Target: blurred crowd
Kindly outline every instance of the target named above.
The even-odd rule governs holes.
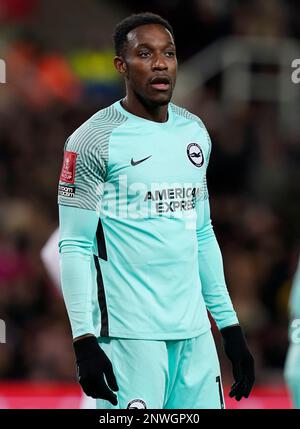
[[[63,35],[63,17],[69,14],[70,1],[61,2],[32,1],[21,15],[10,11],[8,1],[0,0],[0,19],[4,44],[0,49],[7,62],[7,84],[0,84],[0,316],[6,323],[7,344],[0,344],[0,379],[71,380],[75,373],[69,325],[60,292],[47,275],[40,258],[40,250],[58,224],[56,196],[64,143],[68,135],[91,115],[122,96],[122,86],[118,80],[111,86],[80,79],[67,61],[71,44],[70,33],[63,49],[51,33],[51,50],[47,45],[47,22],[41,26],[47,12],[50,27],[55,25],[49,6],[65,5],[57,24],[59,38]],[[191,100],[189,108],[201,117],[210,132],[213,147],[208,174],[208,180],[214,228],[222,250],[228,287],[256,360],[258,382],[282,382],[282,369],[287,348],[288,300],[291,283],[299,252],[300,218],[300,134],[285,134],[279,124],[277,102],[252,101],[235,104],[224,109],[220,102],[220,76],[208,82]],[[110,2],[91,0],[83,4],[100,10],[99,15],[107,14],[106,26],[111,23],[110,33],[102,36],[100,49],[111,47],[111,33],[117,21],[133,11],[149,10],[160,13],[174,25],[179,58],[182,62],[217,39],[232,34],[300,38],[299,7],[296,1],[263,0],[247,1],[153,1],[150,8],[147,1],[126,1],[126,11],[122,1]],[[93,43],[96,48],[101,25],[94,28],[80,10],[73,13],[81,14],[89,35],[85,43]],[[230,368],[222,358],[226,383]],[[67,27],[64,32],[76,32],[76,28]],[[12,1],[16,8],[23,2]],[[218,348],[221,343],[215,331]]]

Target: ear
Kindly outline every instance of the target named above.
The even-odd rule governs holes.
[[[127,77],[127,65],[125,61],[122,57],[118,56],[114,57],[114,64],[115,68],[119,73],[125,77],[126,75]]]

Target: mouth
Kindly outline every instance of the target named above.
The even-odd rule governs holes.
[[[165,77],[156,76],[150,80],[150,84],[153,89],[160,91],[166,91],[169,89],[170,85],[170,80],[168,77],[164,76]]]

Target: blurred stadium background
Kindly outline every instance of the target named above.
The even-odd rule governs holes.
[[[123,86],[112,65],[112,32],[116,23],[132,12],[149,11],[159,13],[170,21],[175,31],[180,69],[174,102],[182,105],[200,116],[208,127],[213,143],[213,148],[208,177],[215,230],[222,249],[229,290],[256,360],[257,382],[250,400],[237,403],[226,400],[229,408],[288,408],[292,405],[283,377],[283,367],[288,344],[288,298],[299,252],[300,222],[300,84],[291,83],[292,60],[300,57],[300,3],[296,0],[162,0],[158,1],[128,0],[0,0],[0,58],[6,62],[6,82],[0,85],[0,317],[6,324],[6,344],[0,344],[0,408],[77,408],[81,406],[80,390],[75,381],[75,369],[69,326],[60,292],[50,279],[41,261],[40,251],[58,223],[56,195],[64,142],[67,136],[94,112],[123,96]],[[230,368],[222,353],[219,336],[215,329],[215,337],[220,353],[226,392],[231,382]]]

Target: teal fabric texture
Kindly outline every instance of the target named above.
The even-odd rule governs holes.
[[[148,340],[179,340],[197,337],[211,329],[207,309],[216,321],[219,329],[238,323],[226,286],[220,249],[214,233],[211,221],[206,176],[211,149],[211,142],[205,126],[199,118],[189,112],[170,103],[168,107],[168,121],[160,123],[147,120],[127,112],[119,101],[96,113],[70,136],[65,145],[65,153],[58,194],[60,225],[59,249],[60,253],[62,288],[74,338],[90,332],[99,338],[108,337]]]

